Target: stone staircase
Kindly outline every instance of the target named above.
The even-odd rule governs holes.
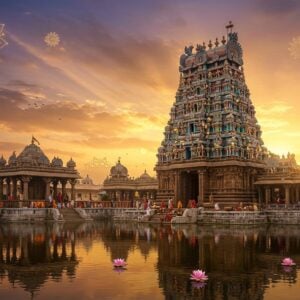
[[[67,222],[73,223],[78,222],[83,222],[86,220],[80,216],[75,210],[74,208],[62,208],[64,209],[59,209],[60,213],[62,216],[64,221]]]
[[[174,216],[172,214],[168,214],[168,216],[171,218],[166,218],[167,213],[157,213],[153,215],[148,217],[149,218],[144,218],[141,222],[153,223],[158,224],[164,223],[168,223],[172,220],[170,219]]]
[[[170,192],[159,192],[156,197],[155,203],[160,206],[163,201],[167,206],[168,201],[170,198],[174,199],[174,193],[173,193],[169,191]]]

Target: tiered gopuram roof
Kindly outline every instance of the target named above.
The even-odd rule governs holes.
[[[176,99],[171,109],[170,118],[164,132],[165,137],[158,151],[158,165],[172,164],[178,162],[204,160],[208,161],[215,160],[234,159],[261,162],[267,154],[267,150],[263,146],[263,142],[261,136],[262,132],[255,116],[255,110],[250,97],[250,93],[245,81],[243,66],[243,52],[236,32],[232,32],[233,26],[230,22],[227,28],[227,38],[217,39],[213,44],[210,40],[208,44],[197,45],[195,51],[193,46],[185,47],[185,53],[181,55],[179,68],[180,76],[179,86],[176,95]]]

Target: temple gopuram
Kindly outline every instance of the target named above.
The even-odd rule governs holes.
[[[226,26],[227,36],[209,43],[196,46],[195,52],[193,46],[185,47],[184,52],[180,57],[179,66],[180,80],[174,103],[170,112],[170,118],[164,132],[164,138],[158,151],[158,160],[156,168],[159,185],[158,200],[164,200],[172,198],[176,201],[181,200],[185,207],[190,199],[194,199],[201,205],[216,202],[228,205],[239,203],[252,203],[258,199],[258,194],[254,184],[257,177],[266,173],[266,164],[265,160],[269,155],[261,137],[262,132],[255,116],[255,109],[250,98],[250,92],[246,84],[243,67],[243,51],[238,39],[238,34],[233,31],[233,25],[231,22]]]
[[[104,181],[103,186],[100,190],[108,195],[108,199],[114,202],[119,201],[131,201],[134,199],[144,198],[151,199],[156,199],[156,195],[158,187],[157,179],[150,176],[145,170],[142,175],[135,179],[129,176],[127,168],[121,164],[120,159],[119,159],[115,166],[111,167],[110,174]]]
[[[43,200],[47,199],[51,193],[56,200],[59,184],[61,187],[63,197],[66,193],[66,185],[69,181],[71,185],[71,199],[75,199],[75,188],[76,180],[80,177],[76,169],[76,163],[71,159],[67,162],[66,166],[63,166],[63,162],[59,157],[54,157],[51,162],[41,149],[37,144],[37,140],[33,136],[31,143],[25,147],[23,151],[17,156],[15,152],[10,156],[8,162],[2,156],[0,159],[0,200],[31,200]]]

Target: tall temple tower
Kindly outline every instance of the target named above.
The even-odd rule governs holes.
[[[200,205],[212,201],[230,205],[239,202],[252,202],[257,198],[253,185],[255,176],[265,169],[264,157],[268,154],[261,138],[261,130],[255,117],[255,110],[250,98],[250,93],[244,79],[242,47],[238,41],[238,34],[232,31],[234,25],[230,22],[226,27],[227,31],[227,38],[223,37],[220,42],[217,38],[213,44],[210,40],[206,48],[205,43],[196,46],[196,52],[193,51],[193,46],[185,47],[184,52],[180,57],[179,68],[180,78],[178,90],[170,114],[170,118],[164,132],[164,138],[158,151],[158,161],[156,167],[159,183],[158,200],[165,200],[171,197],[176,201],[181,200],[186,205],[188,200],[195,199]]]

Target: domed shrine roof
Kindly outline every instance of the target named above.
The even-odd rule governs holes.
[[[5,166],[6,165],[6,161],[3,156],[3,154],[0,159],[0,166]]]
[[[71,169],[74,169],[76,166],[75,160],[74,162],[72,158],[67,162],[67,167]]]
[[[63,167],[63,162],[59,157],[55,157],[52,159],[51,166],[56,167]]]
[[[116,165],[111,168],[110,172],[110,176],[113,177],[128,177],[128,172],[127,168],[120,163],[120,159],[119,159]]]
[[[139,177],[142,179],[148,179],[152,177],[147,173],[147,172],[145,169],[144,173]]]
[[[75,168],[76,164],[72,159],[67,163],[67,166],[63,166],[63,162],[60,158],[56,157],[50,162],[48,158],[39,146],[40,144],[36,138],[32,137],[31,144],[27,145],[19,155],[16,155],[15,150],[9,158],[7,163],[3,156],[0,156],[0,176],[5,178],[9,177],[13,177],[18,179],[23,177],[28,179],[29,184],[33,178],[39,177],[47,179],[45,182],[51,179],[56,181],[62,179],[67,180],[74,180],[80,178],[79,174]],[[42,199],[42,191],[34,188],[35,192],[34,193],[34,199]]]
[[[145,170],[143,174],[136,179],[138,181],[151,181],[156,180],[156,179],[152,177],[148,174],[146,170]]]
[[[31,145],[26,146],[22,152],[17,156],[19,157],[15,157],[15,152],[9,159],[9,164],[13,164],[16,163],[19,165],[23,165],[44,166],[49,166],[50,162],[48,158],[41,149],[40,147],[33,143],[29,144]]]
[[[81,180],[81,184],[88,184],[93,185],[93,181],[89,176],[88,174],[86,177]]]

